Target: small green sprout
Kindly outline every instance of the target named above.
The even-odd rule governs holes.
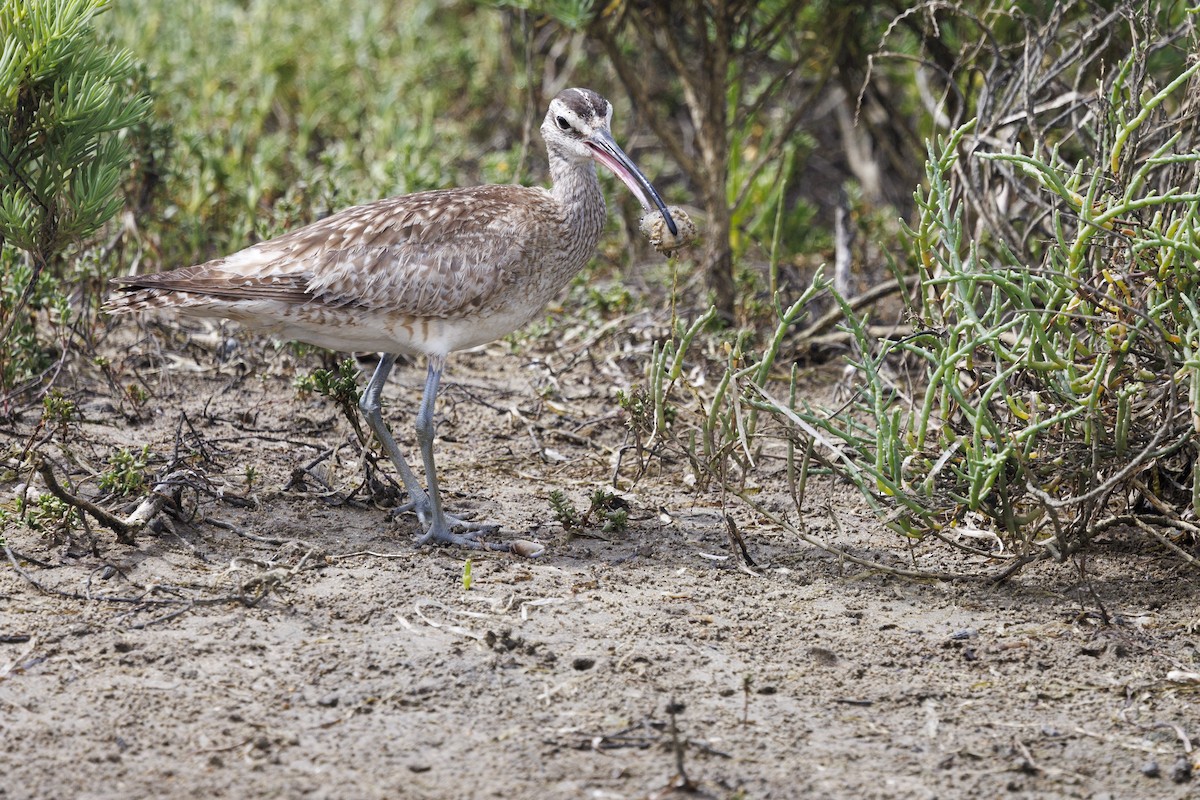
[[[366,441],[360,422],[358,404],[361,394],[357,384],[358,368],[354,359],[349,358],[339,362],[336,371],[318,368],[306,375],[297,376],[293,385],[301,395],[317,394],[334,400],[354,429],[360,442]]]
[[[139,453],[135,454],[126,448],[122,448],[110,458],[110,469],[100,476],[99,485],[101,490],[117,495],[127,496],[141,491],[146,485],[146,472],[149,456],[149,446],[144,446]]]
[[[71,423],[79,420],[78,410],[74,402],[67,398],[58,390],[54,388],[43,399],[43,420],[48,424],[63,429]]]
[[[246,465],[244,469],[244,473],[245,493],[248,494],[252,491],[254,483],[258,480],[260,474],[256,468],[252,465]]]
[[[574,533],[584,530],[595,521],[600,524],[602,533],[624,533],[628,528],[628,503],[622,498],[600,487],[592,494],[587,511],[581,514],[561,490],[553,490],[548,497],[556,520],[569,532]]]
[[[562,491],[555,489],[549,494],[549,501],[556,520],[568,531],[576,529],[580,526],[580,517],[578,511]]]

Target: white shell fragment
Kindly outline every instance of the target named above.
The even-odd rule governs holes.
[[[696,225],[682,208],[671,205],[668,210],[676,225],[677,234],[671,233],[661,212],[653,210],[642,216],[639,228],[657,251],[668,255],[696,240],[698,231]]]
[[[526,540],[514,540],[509,543],[511,551],[515,554],[527,558],[536,558],[542,555],[546,549],[543,544]]]

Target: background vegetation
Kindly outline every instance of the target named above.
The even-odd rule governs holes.
[[[639,300],[669,313],[671,335],[622,402],[641,442],[640,459],[682,458],[699,486],[745,490],[757,481],[786,480],[796,501],[792,513],[772,516],[806,536],[803,486],[813,469],[850,482],[906,537],[937,536],[998,563],[1002,575],[1035,558],[1070,558],[1108,526],[1134,526],[1191,563],[1200,488],[1195,449],[1200,323],[1195,280],[1197,205],[1195,18],[1180,4],[1007,2],[827,4],[792,0],[676,2],[347,2],[126,0],[104,11],[104,0],[3,0],[0,74],[4,192],[0,197],[0,313],[6,326],[1,412],[11,419],[46,404],[70,358],[91,359],[109,324],[94,314],[107,276],[199,262],[367,199],[424,189],[484,182],[546,182],[538,127],[548,98],[567,85],[592,85],[613,100],[618,137],[665,194],[701,219],[704,245],[678,267],[682,286]],[[827,410],[803,401],[799,364],[848,353],[854,365],[846,406]],[[593,272],[617,276],[638,242],[636,205],[616,192],[619,211]],[[724,377],[709,389],[687,384],[688,368],[704,362]],[[786,475],[759,472],[763,452],[785,453]],[[599,292],[588,301],[603,316],[613,299]],[[79,97],[94,98],[86,115],[70,111]]]

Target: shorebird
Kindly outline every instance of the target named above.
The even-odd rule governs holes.
[[[575,88],[562,91],[551,101],[541,129],[548,153],[552,189],[497,184],[421,192],[354,206],[309,225],[222,258],[166,272],[119,279],[106,309],[113,314],[160,308],[195,316],[226,318],[285,339],[305,342],[340,351],[379,351],[380,361],[361,396],[360,407],[370,428],[399,473],[410,499],[404,510],[414,511],[425,532],[418,542],[481,547],[480,535],[497,527],[457,518],[443,510],[434,460],[434,407],[447,355],[492,341],[528,323],[592,257],[607,215],[595,163],[603,164],[625,183],[648,213],[656,210],[673,235],[677,227],[659,194],[611,136],[612,105],[594,90]],[[423,489],[383,421],[380,397],[398,354],[427,357],[427,375],[415,427],[428,491]]]

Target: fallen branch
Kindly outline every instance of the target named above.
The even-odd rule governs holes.
[[[135,535],[145,528],[172,498],[173,491],[181,485],[194,486],[200,479],[192,470],[175,470],[158,481],[147,496],[128,517],[123,519],[93,502],[67,491],[57,479],[51,461],[43,455],[37,455],[34,466],[45,482],[49,492],[62,501],[90,515],[103,525],[113,530],[121,543],[135,545]],[[224,494],[217,491],[216,496],[224,498]]]
[[[1135,516],[1131,520],[1138,528],[1165,548],[1173,553],[1194,569],[1200,565],[1200,560],[1195,557],[1146,522],[1140,517]],[[1178,529],[1187,531],[1187,528],[1183,527],[1183,520],[1171,524]],[[1195,526],[1187,526],[1193,528]]]
[[[157,584],[136,587],[142,591],[136,595],[92,594],[89,586],[86,592],[60,589],[41,582],[21,566],[19,556],[5,543],[0,548],[16,574],[37,590],[45,594],[88,603],[104,603],[133,608],[117,616],[119,620],[155,609],[166,609],[163,613],[148,620],[131,624],[131,628],[140,629],[172,620],[196,608],[236,604],[249,608],[254,607],[304,569],[318,568],[323,564],[317,550],[311,548],[303,554],[298,563],[291,567],[280,567],[271,562],[260,562],[244,559],[232,561],[228,573],[242,570],[242,562],[261,567],[262,572],[239,581],[235,593],[215,596],[192,596],[196,588]],[[175,595],[169,597],[155,596],[168,593]]]
[[[145,524],[133,525],[92,502],[69,492],[61,485],[55,475],[49,459],[41,455],[36,455],[34,467],[42,477],[50,493],[65,503],[89,514],[101,524],[113,530],[121,543],[133,545],[135,541],[135,535]]]
[[[903,291],[911,291],[920,285],[920,276],[913,275],[905,278],[901,281],[896,279],[876,286],[855,297],[846,300],[847,306],[854,312],[871,305],[888,296]],[[841,306],[835,306],[798,334],[798,342],[813,340],[843,319],[844,315]]]
[[[799,339],[796,344],[817,348],[849,345],[855,341],[854,332],[846,330],[840,330]],[[907,325],[878,324],[865,327],[867,334],[874,339],[883,339],[896,340],[906,338],[914,333],[913,329]]]
[[[795,525],[781,515],[772,511],[745,492],[735,487],[726,485],[727,490],[745,502],[747,506],[769,522],[790,533],[806,543],[836,557],[841,561],[852,563],[868,570],[914,580],[932,580],[954,582],[981,582],[988,579],[984,576],[940,570],[930,570],[908,569],[885,564],[871,559],[860,557],[807,532],[802,525]]]

